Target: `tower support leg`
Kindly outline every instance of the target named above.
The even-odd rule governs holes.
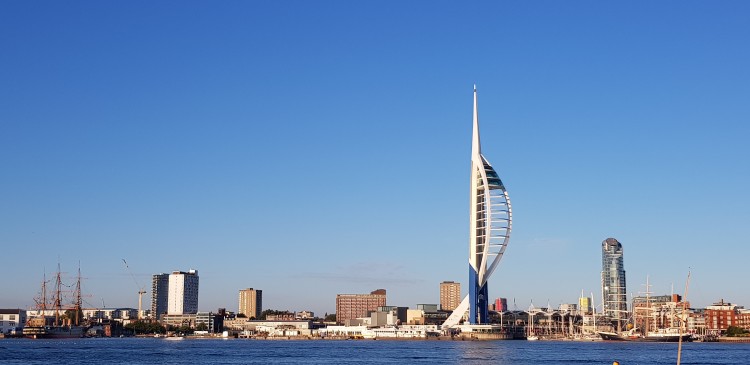
[[[469,320],[470,324],[486,324],[489,322],[488,313],[488,283],[486,282],[481,287],[479,284],[479,275],[470,264],[469,267],[469,297],[470,301]]]

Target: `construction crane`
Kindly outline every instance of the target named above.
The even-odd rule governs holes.
[[[139,284],[136,278],[130,269],[126,260],[123,258],[122,260],[124,264],[126,269],[129,273],[134,281],[134,282],[139,290],[138,293],[139,298],[138,301],[138,313],[137,317],[140,321],[141,317],[142,309],[142,298],[144,293],[145,295],[145,288]]]

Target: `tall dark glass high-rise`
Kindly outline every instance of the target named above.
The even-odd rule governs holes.
[[[627,310],[626,277],[623,260],[623,248],[621,243],[614,238],[607,238],[602,243],[602,271],[601,275],[602,283],[602,293],[604,314],[609,317],[612,321],[613,326],[619,330],[623,328],[624,324],[628,317]]]

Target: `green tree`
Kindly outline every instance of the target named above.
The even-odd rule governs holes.
[[[83,321],[83,312],[79,310],[75,310],[69,309],[62,314],[61,318],[64,319],[68,319],[70,320],[72,324],[81,324]],[[76,316],[78,317],[76,321]]]
[[[205,322],[202,322],[198,323],[195,329],[198,331],[206,331],[208,330],[208,326]]]
[[[135,334],[144,334],[165,333],[166,331],[164,327],[157,322],[133,321],[123,327],[133,330]]]
[[[729,337],[735,337],[746,336],[749,332],[746,330],[740,327],[734,326],[730,326],[727,328],[726,335]]]
[[[336,320],[336,314],[334,313],[332,314],[326,314],[325,318],[323,319],[327,322],[335,322]]]
[[[189,326],[190,325],[184,324],[177,329],[176,332],[183,334],[191,334],[195,331]]]
[[[162,334],[166,333],[166,330],[164,326],[157,322],[151,322],[149,325],[149,333],[157,333]]]

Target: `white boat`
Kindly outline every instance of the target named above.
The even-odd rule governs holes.
[[[602,341],[602,339],[599,335],[595,334],[577,334],[572,337],[572,341],[588,342],[597,341]]]

